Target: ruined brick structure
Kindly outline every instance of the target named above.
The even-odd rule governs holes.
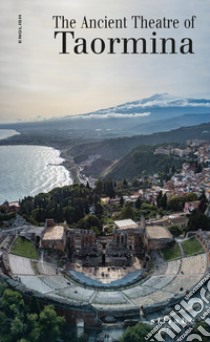
[[[42,234],[40,242],[40,248],[58,250],[64,253],[66,246],[66,228],[65,224],[63,225],[57,225],[54,221],[53,219],[47,219],[45,223],[45,226],[43,231]]]
[[[137,223],[130,219],[114,221],[115,229],[112,235],[108,236],[96,237],[95,231],[82,229],[72,229],[66,230],[66,227],[61,225],[56,225],[54,221],[49,219],[46,222],[42,235],[40,243],[40,248],[53,249],[58,250],[66,254],[67,257],[73,262],[77,262],[82,265],[91,267],[106,266],[130,266],[133,264],[135,257],[139,257],[142,261],[150,250],[160,249],[164,247],[174,239],[166,228],[159,226],[146,226],[144,218],[142,218],[140,222]]]
[[[69,256],[73,259],[79,259],[84,266],[127,266],[132,264],[134,256],[144,257],[146,245],[145,236],[145,224],[143,220],[138,224],[129,219],[130,220],[125,220],[115,221],[115,230],[112,236],[106,236],[97,238],[93,231],[77,229],[71,230],[68,231],[68,242]]]

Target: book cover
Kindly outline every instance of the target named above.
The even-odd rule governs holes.
[[[28,236],[39,242],[39,256],[35,267],[24,257],[0,251],[0,258],[8,257],[2,273],[10,276],[23,292],[37,293],[40,300],[45,296],[48,303],[57,303],[57,312],[61,308],[68,320],[77,327],[77,339],[84,331],[84,326],[93,325],[94,333],[89,331],[88,341],[97,340],[114,341],[124,333],[126,326],[139,322],[146,323],[134,329],[139,337],[149,341],[162,341],[167,339],[192,341],[195,330],[192,321],[201,320],[206,324],[197,326],[196,334],[205,341],[209,324],[208,269],[209,247],[205,241],[209,240],[209,175],[210,155],[209,150],[210,128],[210,57],[209,33],[210,1],[152,0],[120,0],[101,2],[95,0],[27,1],[2,0],[0,5],[1,13],[0,45],[1,49],[0,83],[0,183],[1,225],[0,246],[3,251],[14,242],[6,229],[10,229],[16,238]],[[62,208],[59,201],[63,193],[48,201],[48,191],[78,183],[84,186],[74,202],[69,196]],[[50,257],[43,259],[45,248],[60,250],[56,269]],[[25,230],[26,216],[37,229],[43,226],[39,234],[30,227],[30,237]],[[66,279],[64,275],[73,248],[76,256]],[[3,219],[13,218],[20,205],[24,215],[6,224]],[[182,230],[184,225],[197,234],[188,242],[187,230]],[[21,328],[15,336],[14,328],[11,332],[19,342],[23,336]],[[55,224],[66,220],[70,230]],[[194,209],[198,216],[186,223]],[[50,231],[51,227],[57,237],[55,242]],[[81,248],[73,246],[72,241],[77,241]],[[136,266],[136,254],[141,263]],[[89,203],[83,196],[86,190]],[[176,191],[176,199],[169,195]]]

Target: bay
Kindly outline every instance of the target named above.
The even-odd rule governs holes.
[[[6,200],[9,201],[15,201],[23,198],[26,196],[34,196],[41,192],[48,192],[54,188],[72,184],[73,183],[69,171],[61,163],[65,160],[60,157],[60,151],[50,147],[21,145],[9,146],[0,146],[0,204]],[[6,137],[5,132],[0,132],[0,137]]]
[[[12,136],[20,134],[20,133],[14,130],[10,129],[0,129],[0,140],[8,138]]]

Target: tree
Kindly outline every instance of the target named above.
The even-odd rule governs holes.
[[[17,341],[23,336],[25,331],[26,325],[19,317],[15,317],[11,322],[10,329],[10,336],[13,340]]]
[[[194,209],[189,218],[188,226],[188,230],[192,230],[195,231],[199,229],[208,230],[210,230],[210,219],[198,209]]]
[[[136,210],[137,208],[138,210],[141,209],[142,201],[140,197],[139,196],[135,203]]]
[[[99,217],[103,215],[104,209],[100,202],[97,202],[95,206],[95,214],[99,216]]]
[[[109,180],[105,182],[104,185],[104,194],[105,194],[111,198],[114,198],[115,197],[115,193],[114,186],[112,180]]]
[[[128,183],[126,179],[124,179],[123,182],[123,187],[124,189],[128,187]]]
[[[188,192],[184,197],[183,195],[184,201],[193,201],[197,200],[197,195],[196,194],[192,192]]]
[[[104,191],[104,186],[102,180],[98,180],[96,183],[95,188],[95,190],[98,195],[102,195]]]
[[[161,201],[163,196],[162,195],[162,191],[159,191],[159,192],[156,199],[157,203],[157,207],[160,208],[161,206]]]
[[[21,315],[24,309],[24,302],[21,294],[20,293],[9,288],[6,288],[4,292],[2,297],[0,305],[0,309],[9,317],[13,318],[18,315]]]
[[[166,192],[161,199],[160,203],[160,207],[164,210],[166,210],[167,206],[167,199],[168,201],[167,197]]]
[[[71,342],[88,341],[84,338],[78,339],[77,338],[65,321],[63,317],[58,316],[53,305],[46,306],[41,310],[36,300],[32,296],[31,302],[27,305],[19,292],[11,290],[0,283],[0,342],[44,342],[49,341],[53,342],[60,341],[73,341]]]
[[[136,215],[136,212],[133,207],[131,203],[126,203],[121,212],[121,215],[122,219],[135,219]]]
[[[58,316],[56,313],[53,305],[49,305],[44,308],[40,314],[39,318],[40,330],[40,337],[39,341],[42,342],[50,341],[52,342],[56,342],[61,333],[62,326],[63,326],[65,321],[63,317]]]
[[[119,201],[120,207],[123,207],[124,203],[124,200],[122,195],[120,198],[120,203]]]
[[[203,213],[205,213],[206,210],[208,205],[208,201],[205,194],[205,192],[203,189],[202,193],[199,198],[200,202],[199,206],[199,210]]]
[[[34,198],[30,196],[26,197],[21,201],[21,213],[23,214],[30,215],[32,210],[34,209]]]
[[[137,326],[127,328],[126,332],[123,335],[120,340],[120,342],[141,342],[145,340],[145,338],[152,328],[148,325],[146,324],[140,323],[136,325]]]
[[[89,229],[87,230],[94,228],[92,227],[97,227],[97,228],[101,233],[102,229],[102,225],[101,222],[97,216],[96,215],[92,215],[90,214],[86,216],[79,222],[79,227],[82,229]]]
[[[32,214],[33,219],[38,222],[44,222],[46,218],[46,210],[42,208],[35,208],[37,209],[33,209],[31,214]]]
[[[35,313],[28,313],[27,316],[27,331],[25,335],[26,337],[27,335],[28,340],[31,341],[35,342],[39,342],[40,337],[41,333],[41,328],[39,322],[39,315]]]
[[[177,237],[183,233],[183,230],[179,227],[181,226],[176,225],[172,225],[169,227],[168,228],[171,234],[175,237]]]
[[[166,193],[163,195],[161,190],[158,194],[157,199],[156,198],[158,208],[162,208],[164,211],[167,207],[167,197]]]
[[[31,312],[38,314],[42,311],[41,310],[39,302],[37,298],[38,297],[32,296],[30,300],[29,307]]]
[[[171,197],[168,203],[168,208],[169,210],[178,211],[182,211],[184,206],[184,204],[186,200],[184,197],[178,196],[175,196]]]

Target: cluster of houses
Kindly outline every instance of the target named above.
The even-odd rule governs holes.
[[[196,194],[198,198],[203,192],[209,202],[210,200],[210,145],[203,141],[197,139],[188,142],[188,146],[184,149],[171,147],[172,146],[160,147],[155,150],[155,154],[174,154],[181,157],[184,156],[190,156],[195,155],[197,163],[202,163],[206,166],[199,172],[195,172],[195,166],[188,162],[183,162],[181,171],[176,173],[161,187],[159,183],[158,175],[149,176],[149,179],[151,186],[145,189],[141,189],[129,195],[122,196],[124,203],[135,203],[138,198],[144,201],[148,201],[152,204],[157,205],[157,197],[161,191],[163,195],[166,194],[168,199],[173,196],[183,196],[187,193],[191,192]],[[184,213],[189,213],[199,206],[199,201],[193,201],[195,202],[185,204],[184,209]],[[101,200],[103,204],[120,204],[120,198],[116,198],[112,199],[108,198],[102,198]]]
[[[185,156],[190,158],[194,157],[198,164],[201,164],[205,167],[195,172],[195,166],[187,162],[187,157],[185,162],[183,163],[181,172],[174,174],[169,181],[164,184],[163,191],[166,191],[168,195],[175,195],[179,196],[187,192],[194,192],[199,196],[204,191],[207,199],[210,200],[210,145],[205,141],[195,139],[187,142],[187,146],[189,146],[184,149],[179,148],[173,148],[170,146],[163,148],[157,148],[155,152],[157,154],[174,154],[181,157]]]
[[[187,157],[191,158],[194,154],[198,158],[198,162],[205,162],[203,163],[210,161],[210,148],[209,144],[206,140],[194,139],[192,140],[188,140],[186,143],[186,147],[184,148],[179,148],[169,145],[165,147],[159,147],[155,149],[154,154],[173,155],[180,157]]]

